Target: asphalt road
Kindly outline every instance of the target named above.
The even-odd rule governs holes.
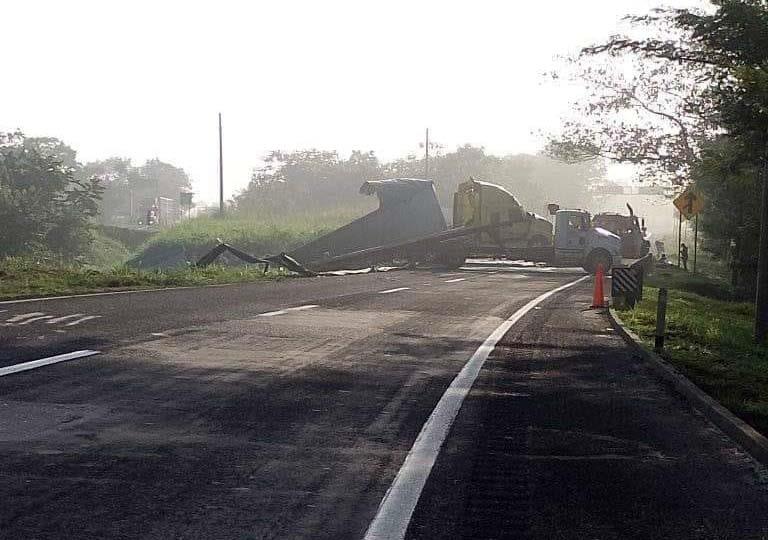
[[[498,325],[534,297],[579,277],[579,272],[477,268],[453,273],[404,271],[247,285],[161,291],[0,304],[0,369],[84,349],[99,353],[0,378],[0,538],[27,539],[362,538],[422,426],[457,373]],[[587,311],[590,291],[586,285],[573,288],[534,310],[513,327],[489,359],[459,415],[420,500],[408,533],[412,538],[600,538],[659,537],[656,532],[699,531],[690,538],[760,538],[768,521],[758,510],[767,504],[764,470],[643,370],[599,314]],[[661,518],[675,526],[657,527]]]

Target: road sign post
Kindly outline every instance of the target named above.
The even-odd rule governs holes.
[[[682,212],[678,211],[679,216],[677,245],[678,243],[677,258],[677,264],[678,268],[681,268],[681,249],[682,227],[682,220],[683,216]]]
[[[764,159],[761,169],[762,191],[761,219],[756,289],[754,339],[759,344],[765,343],[768,326],[768,159]]]
[[[696,273],[697,244],[698,236],[698,214],[703,210],[704,204],[704,199],[690,188],[676,198],[673,203],[680,213],[678,232],[678,267],[680,267],[682,220],[683,215],[688,220],[695,216],[694,249],[693,273]]]
[[[655,336],[655,346],[654,348],[657,353],[662,353],[664,348],[665,328],[666,313],[668,297],[668,292],[666,288],[660,288],[658,293],[657,316]]]
[[[693,267],[693,271],[694,276],[696,274],[697,256],[698,233],[698,229],[699,217],[697,213],[695,217],[694,234],[694,246]]]

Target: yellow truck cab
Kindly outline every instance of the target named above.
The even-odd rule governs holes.
[[[487,182],[478,181],[471,178],[466,182],[460,183],[454,196],[453,213],[453,227],[471,227],[504,223],[510,224],[499,229],[497,234],[482,233],[478,246],[497,252],[504,249],[552,245],[552,224],[544,218],[526,211],[509,191],[501,186]]]

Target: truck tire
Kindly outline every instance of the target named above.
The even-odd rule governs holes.
[[[604,271],[607,275],[610,271],[612,266],[612,258],[609,252],[603,249],[596,249],[590,252],[585,261],[583,268],[589,273],[594,274],[597,270],[598,265],[602,264]]]

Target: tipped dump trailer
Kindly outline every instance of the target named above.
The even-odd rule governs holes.
[[[362,184],[360,193],[366,195],[377,195],[380,205],[378,209],[289,253],[291,257],[309,266],[325,261],[338,256],[375,247],[393,245],[444,231],[448,228],[439,205],[432,181],[406,178],[386,180],[368,181]]]
[[[358,268],[395,261],[406,261],[412,264],[435,263],[453,268],[458,267],[469,257],[491,255],[546,263],[557,266],[581,266],[593,272],[600,263],[606,270],[621,261],[620,237],[602,229],[592,227],[589,213],[579,210],[561,210],[556,213],[554,235],[550,221],[525,211],[508,190],[497,185],[473,180],[460,185],[454,200],[454,227],[448,227],[439,205],[432,181],[402,178],[364,182],[360,193],[379,196],[380,208],[287,254],[312,271],[322,271]]]

